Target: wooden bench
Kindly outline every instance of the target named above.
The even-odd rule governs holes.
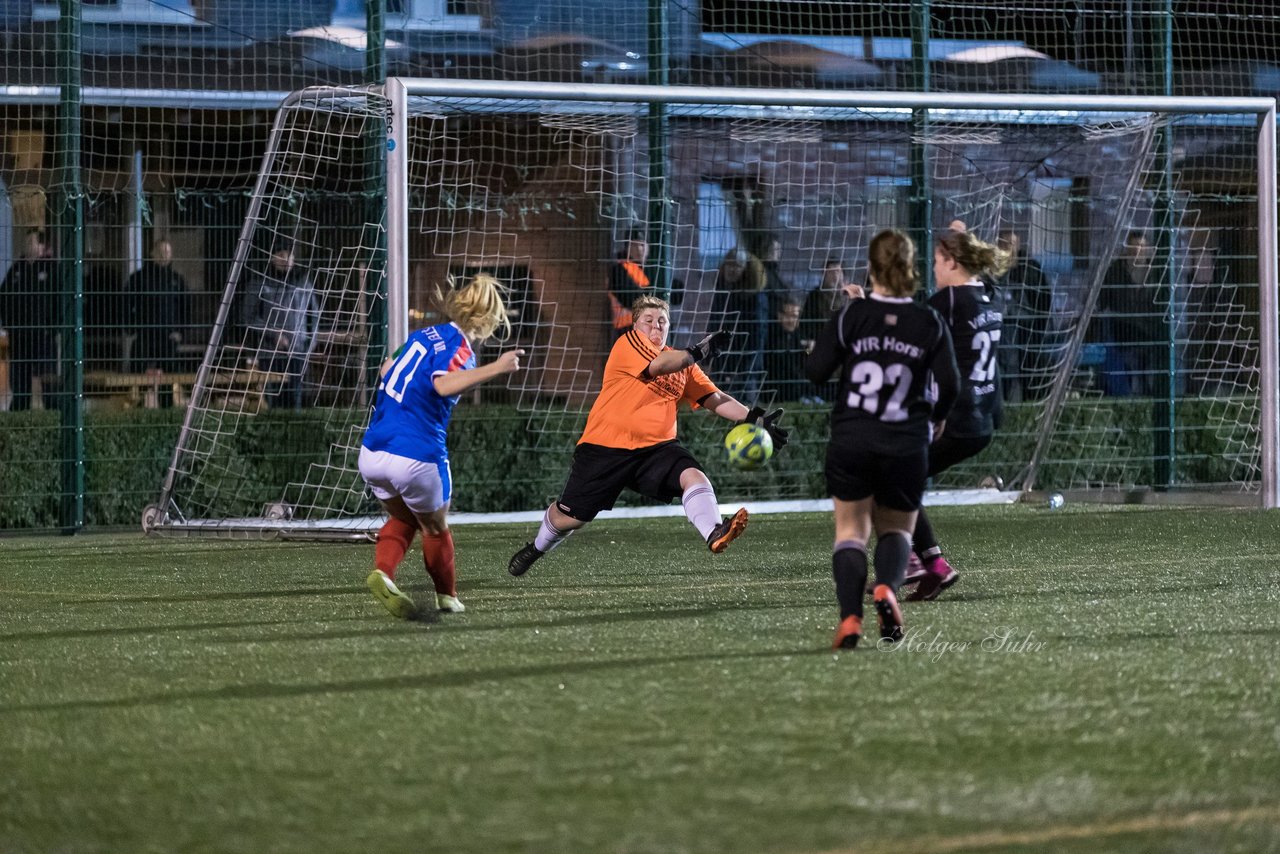
[[[90,405],[102,405],[123,408],[159,408],[162,389],[171,391],[173,406],[187,406],[197,377],[196,373],[136,373],[93,371],[84,373],[83,391]],[[238,397],[253,404],[254,409],[265,409],[267,391],[284,382],[286,374],[245,367],[217,370],[210,373],[208,385],[215,394]],[[52,396],[60,386],[60,376],[47,374],[32,379],[32,409],[50,408],[53,404]]]
[[[267,391],[277,388],[286,381],[288,375],[282,372],[273,372],[247,366],[223,367],[211,371],[207,379],[207,386],[210,391],[211,398],[220,398],[223,406],[237,401],[242,408],[260,411],[267,408]]]
[[[88,371],[83,376],[83,393],[92,405],[103,405],[121,408],[159,408],[162,389],[170,390],[174,406],[184,406],[197,376],[193,373],[134,373],[103,371]],[[61,387],[61,378],[54,373],[32,377],[32,409],[50,408],[53,404],[51,397]]]

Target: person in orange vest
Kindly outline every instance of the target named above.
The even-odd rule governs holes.
[[[609,273],[609,297],[611,324],[616,338],[626,334],[632,327],[632,305],[637,298],[648,292],[650,281],[644,269],[649,250],[648,239],[642,230],[637,229],[630,232],[625,247],[611,265]]]

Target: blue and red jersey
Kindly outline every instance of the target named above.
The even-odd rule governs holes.
[[[473,369],[476,364],[475,353],[463,332],[453,322],[417,330],[409,336],[380,382],[373,414],[361,444],[372,451],[383,451],[419,461],[434,462],[447,459],[447,430],[452,411],[460,396],[442,397],[436,391],[433,380],[437,376],[454,371]]]

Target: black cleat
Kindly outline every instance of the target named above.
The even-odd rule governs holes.
[[[544,553],[538,550],[533,543],[527,543],[509,560],[508,571],[513,576],[520,576],[526,573],[530,568]]]
[[[721,553],[729,547],[730,543],[742,534],[747,525],[748,513],[745,508],[740,508],[736,513],[720,522],[713,530],[707,538],[707,543],[711,552],[717,554]]]

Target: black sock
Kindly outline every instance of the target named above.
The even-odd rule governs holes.
[[[874,560],[877,585],[886,584],[896,593],[904,580],[910,547],[910,540],[904,532],[893,531],[878,536]]]
[[[923,508],[918,511],[916,523],[912,537],[912,548],[916,554],[922,558],[930,551],[939,549],[934,531]]]
[[[840,541],[835,546],[832,558],[833,575],[842,620],[850,615],[861,617],[863,613],[863,600],[867,575],[867,558],[864,545],[853,541]]]

